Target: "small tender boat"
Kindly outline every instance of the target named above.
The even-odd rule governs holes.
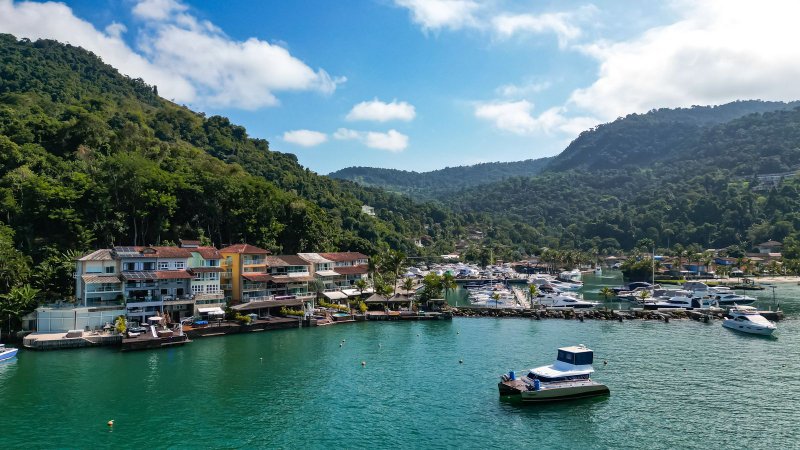
[[[500,396],[518,397],[522,402],[548,402],[583,398],[610,394],[608,387],[600,383],[591,380],[590,376],[594,371],[592,366],[593,360],[593,351],[582,345],[559,348],[557,358],[554,364],[531,369],[527,375],[518,379],[513,371],[501,376],[501,381],[498,385]]]
[[[753,303],[757,300],[752,297],[744,295],[740,295],[733,293],[728,293],[730,294],[719,295],[715,297],[716,300],[720,306],[741,305],[748,305]]]
[[[776,329],[775,324],[759,314],[755,307],[736,305],[728,311],[730,318],[724,320],[722,325],[727,328],[746,333],[762,335],[771,335]]]
[[[17,348],[7,347],[6,348],[4,344],[0,344],[0,361],[11,359],[17,355],[18,350]]]

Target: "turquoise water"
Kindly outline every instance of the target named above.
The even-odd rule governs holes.
[[[17,360],[0,365],[0,448],[170,447],[175,448],[221,447],[346,448],[400,447],[405,448],[533,448],[786,448],[798,446],[800,412],[800,304],[797,286],[786,286],[779,291],[784,310],[796,311],[780,324],[777,338],[763,338],[738,334],[719,325],[686,321],[656,322],[616,322],[466,318],[451,321],[361,323],[201,339],[181,348],[124,354],[107,348],[38,353],[24,351]],[[596,351],[596,378],[611,387],[611,397],[560,404],[525,406],[499,401],[496,384],[501,373],[552,362],[557,346],[585,343]],[[110,418],[116,421],[112,430],[105,424]]]

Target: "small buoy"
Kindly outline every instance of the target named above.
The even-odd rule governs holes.
[[[457,334],[460,334],[460,331],[457,331]]]
[[[366,362],[364,361],[361,362],[362,367],[366,366]]]
[[[107,423],[107,424],[109,427],[113,427],[114,423],[114,420],[109,420]]]
[[[339,346],[340,346],[340,349],[343,345],[341,342]]]
[[[343,338],[341,342],[343,343],[346,342],[345,338],[344,340]]]
[[[263,357],[260,357],[260,362],[263,363]]]
[[[418,334],[415,336],[419,337],[421,335]]]
[[[460,359],[459,362],[461,364],[463,364],[463,359]]]
[[[603,362],[604,365],[607,365],[607,361],[605,359]]]

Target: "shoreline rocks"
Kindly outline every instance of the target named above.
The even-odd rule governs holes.
[[[581,321],[586,320],[622,321],[627,320],[654,320],[666,322],[675,319],[690,319],[705,322],[723,319],[725,315],[721,312],[707,312],[676,310],[672,311],[630,310],[619,310],[603,309],[576,311],[567,309],[562,310],[550,309],[524,309],[520,310],[471,307],[450,308],[450,311],[454,317],[482,317],[505,318],[526,318],[535,320],[548,319],[575,320]]]

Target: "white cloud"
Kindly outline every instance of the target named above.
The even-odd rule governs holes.
[[[562,48],[569,42],[574,40],[580,36],[581,32],[580,28],[570,22],[574,19],[574,15],[570,13],[546,13],[541,15],[529,14],[519,14],[515,15],[505,14],[498,15],[492,19],[492,25],[497,34],[501,37],[507,38],[519,33],[533,33],[537,34],[552,33],[558,37],[559,44]]]
[[[551,87],[551,83],[547,81],[543,82],[532,82],[520,85],[510,84],[503,85],[497,88],[496,93],[502,97],[517,98],[523,98],[546,90]]]
[[[756,3],[741,1],[716,0],[700,2],[679,2],[675,4],[683,17],[671,25],[656,27],[630,40],[611,44],[602,42],[582,47],[583,51],[598,60],[600,68],[597,80],[587,87],[573,91],[568,105],[606,119],[611,119],[634,112],[645,112],[653,108],[689,106],[696,104],[720,104],[739,99],[800,100],[800,47],[791,43],[800,41],[800,28],[796,24],[796,18],[800,16],[800,3],[793,1],[769,1]]]
[[[283,134],[283,140],[287,142],[306,147],[311,147],[319,145],[327,141],[328,139],[327,134],[311,130],[302,129],[296,130],[288,131]]]
[[[405,135],[391,128],[388,132],[371,132],[358,131],[344,128],[340,128],[333,135],[335,139],[342,140],[356,140],[362,142],[366,147],[393,152],[402,152],[408,145],[408,136]]]
[[[390,103],[386,103],[376,99],[371,101],[367,101],[356,104],[346,116],[346,120],[353,121],[361,120],[383,122],[394,120],[409,121],[413,120],[416,116],[415,107],[405,101],[399,102],[395,99]]]
[[[471,0],[395,0],[396,5],[406,8],[411,11],[412,20],[426,30],[435,30],[443,28],[457,29],[474,26],[478,23],[474,14],[480,9],[481,5],[475,1]]]
[[[48,38],[81,46],[100,56],[105,61],[131,77],[141,77],[148,83],[158,85],[160,94],[180,102],[250,109],[279,104],[274,93],[284,91],[315,91],[330,95],[345,78],[334,78],[322,69],[314,70],[280,46],[253,38],[243,41],[237,41],[229,38],[210,22],[198,20],[187,12],[189,8],[176,0],[143,0],[134,6],[133,13],[141,22],[138,32],[139,51],[130,48],[120,37],[125,28],[112,23],[104,32],[98,30],[91,24],[75,16],[72,10],[64,4],[51,2],[40,3],[0,0],[0,31],[31,39]]]
[[[564,115],[565,111],[563,107],[555,107],[548,109],[538,116],[532,114],[534,104],[526,100],[517,101],[499,101],[475,104],[474,114],[478,118],[490,122],[498,129],[520,135],[529,135],[537,133],[549,133],[556,132],[574,135],[598,123],[595,119],[588,117],[568,117]]]
[[[175,0],[142,0],[134,6],[132,13],[139,18],[160,21],[165,20],[177,12],[183,12],[189,9],[184,5]]]
[[[118,39],[127,31],[127,27],[123,24],[117,22],[113,22],[108,25],[105,29],[106,34],[111,37]]]

